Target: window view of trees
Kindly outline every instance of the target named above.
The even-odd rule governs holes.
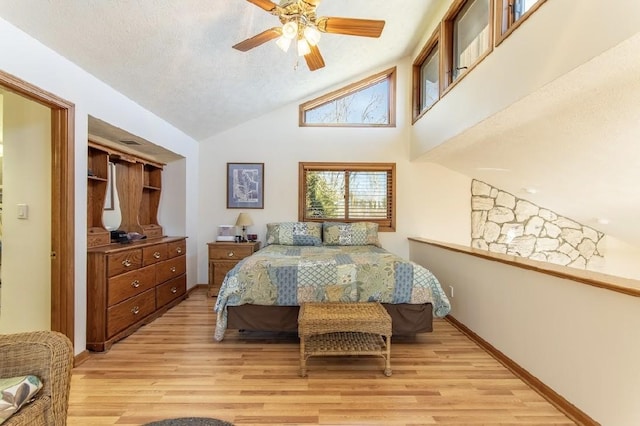
[[[349,126],[388,127],[395,126],[395,67],[370,77],[300,105],[300,126]]]
[[[323,163],[301,163],[301,180],[300,221],[350,221],[365,220],[379,223],[383,227],[392,228],[394,211],[393,184],[395,165],[389,164],[359,166],[355,164],[335,163],[331,164]]]
[[[388,100],[389,86],[388,80],[384,80],[369,87],[359,91],[331,101],[305,112],[305,123],[339,124],[341,123],[348,124],[389,124],[389,104]]]

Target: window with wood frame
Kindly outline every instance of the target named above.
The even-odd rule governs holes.
[[[537,10],[547,0],[495,0],[496,4],[496,30],[497,40],[496,45],[500,44],[505,38],[509,35],[523,22]]]
[[[413,86],[414,90],[413,97],[413,118],[414,122],[425,112],[440,99],[440,69],[439,26],[425,45],[413,64]]]
[[[300,162],[299,167],[299,221],[326,222],[354,222],[365,221],[378,223],[380,231],[395,231],[395,163],[334,163]]]
[[[299,126],[352,127],[395,127],[396,123],[395,105],[396,101],[396,67],[374,75],[355,83],[302,104],[299,108]]]
[[[446,20],[446,28],[449,33],[446,38],[450,41],[449,49],[450,57],[450,81],[453,82],[486,56],[492,46],[491,33],[491,8],[492,0],[468,0],[461,3],[459,9]]]

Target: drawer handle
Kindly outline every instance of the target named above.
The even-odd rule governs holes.
[[[177,294],[177,286],[176,288],[175,286],[171,288],[171,293],[175,294],[176,292]]]
[[[133,288],[137,288],[141,285],[140,284],[139,280],[134,280],[131,284],[131,285]]]
[[[229,251],[227,255],[228,257],[232,257],[234,256],[234,252],[232,251],[230,253]]]
[[[132,264],[131,260],[128,258],[122,261],[122,265],[126,267],[130,267]]]
[[[131,312],[135,315],[137,315],[140,311],[139,307],[138,306],[134,306],[131,310]]]
[[[157,251],[153,253],[153,257],[156,259],[160,259],[161,255],[159,251],[158,253]]]
[[[174,273],[176,272],[176,267],[174,266],[175,267],[171,267],[170,270],[173,274]]]
[[[177,247],[176,250],[177,253],[180,254],[182,253],[182,249],[181,247]]]

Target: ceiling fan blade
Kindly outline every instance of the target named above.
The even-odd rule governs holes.
[[[271,1],[269,0],[246,0],[253,4],[261,8],[266,11],[271,12],[275,9],[276,9],[277,5]]]
[[[321,1],[322,0],[302,0],[303,3],[305,3],[314,8],[318,6]]]
[[[231,47],[235,49],[245,52],[262,44],[266,42],[279,37],[282,35],[282,31],[280,27],[276,27],[269,29],[262,32]]]
[[[311,52],[304,56],[307,64],[310,71],[314,71],[321,68],[325,66],[325,63],[321,54],[317,46],[310,46]]]
[[[317,28],[322,32],[357,36],[372,37],[376,38],[380,36],[386,22],[382,20],[359,19],[336,17],[320,17],[317,22]]]

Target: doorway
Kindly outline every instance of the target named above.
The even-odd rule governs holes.
[[[51,129],[51,294],[51,330],[58,331],[69,337],[74,343],[74,312],[75,308],[74,257],[74,210],[75,206],[74,171],[74,120],[75,112],[73,104],[11,75],[0,71],[0,87],[44,106],[50,109]]]

